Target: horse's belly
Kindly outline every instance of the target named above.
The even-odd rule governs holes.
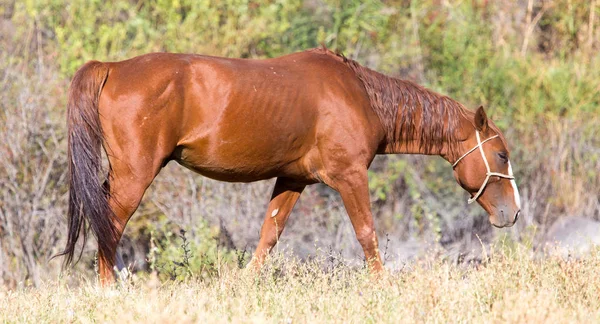
[[[221,181],[232,182],[251,182],[269,179],[277,176],[277,172],[273,172],[273,170],[261,170],[257,171],[240,169],[241,168],[229,168],[214,166],[195,166],[179,161],[180,164],[193,171],[209,178]]]
[[[221,143],[220,145],[201,145],[182,148],[176,155],[175,160],[187,168],[207,177],[221,181],[236,182],[249,182],[258,181],[280,176],[288,176],[296,178],[303,178],[303,173],[301,165],[302,155],[299,149],[291,150],[284,150],[280,145],[274,145],[269,148],[253,146],[226,144]]]

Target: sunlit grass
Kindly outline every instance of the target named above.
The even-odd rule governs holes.
[[[380,322],[597,322],[600,318],[600,280],[597,275],[600,264],[600,252],[579,260],[563,260],[556,258],[535,258],[525,248],[519,247],[514,250],[491,253],[487,261],[470,265],[457,265],[435,258],[426,258],[411,264],[398,272],[389,272],[377,279],[362,268],[353,268],[325,258],[304,262],[280,255],[273,257],[260,275],[226,264],[221,266],[214,278],[194,278],[181,282],[160,282],[155,276],[137,277],[128,282],[102,289],[92,281],[73,288],[60,283],[46,283],[39,289],[0,290],[0,320],[4,322],[273,322],[281,323],[334,322],[354,323]]]

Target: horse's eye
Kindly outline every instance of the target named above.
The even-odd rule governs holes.
[[[501,160],[502,159],[504,163],[508,162],[508,157],[506,152],[501,152],[497,154],[499,155],[497,156],[499,156]]]

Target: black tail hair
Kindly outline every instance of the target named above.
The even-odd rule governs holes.
[[[90,228],[98,243],[99,258],[103,258],[107,265],[113,268],[115,252],[119,237],[114,222],[115,216],[109,204],[109,193],[108,178],[104,184],[100,183],[99,175],[102,170],[102,149],[103,135],[98,108],[98,103],[101,91],[108,77],[109,69],[105,64],[97,61],[90,61],[78,70],[74,76],[69,89],[67,112],[68,144],[69,205],[68,210],[68,237],[65,250],[57,255],[65,255],[64,266],[68,266],[79,261],[83,251],[83,247],[75,259],[75,252],[77,243],[82,233],[84,246]]]

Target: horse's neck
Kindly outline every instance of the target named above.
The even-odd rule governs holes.
[[[383,146],[385,147],[383,153],[386,154],[409,154],[432,155],[438,155],[451,162],[453,156],[449,148],[449,143],[444,142],[439,146],[432,150],[428,150],[424,149],[422,142],[418,139],[412,139],[410,140],[400,140],[392,142],[388,142]]]
[[[386,154],[413,154],[438,155],[449,161],[455,158],[459,138],[461,137],[459,133],[461,129],[468,126],[469,122],[465,112],[461,105],[452,99],[430,92],[434,96],[433,100],[428,98],[430,106],[426,107],[424,103],[416,100],[420,96],[415,96],[410,100],[403,100],[399,107],[393,130],[387,134],[394,134],[387,137],[384,145]]]
[[[358,79],[362,81],[370,101],[372,108],[379,118],[385,133],[385,142],[380,147],[384,148],[381,153],[399,153],[441,155],[447,159],[452,157],[456,150],[460,129],[464,126],[466,111],[460,103],[418,85],[410,81],[392,78],[362,66],[356,62],[343,58],[346,65],[353,70]]]

